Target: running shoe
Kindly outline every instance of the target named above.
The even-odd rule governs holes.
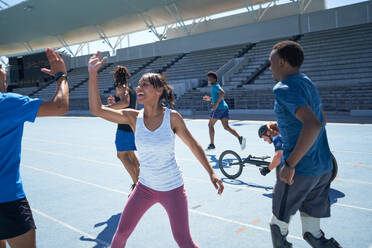
[[[210,144],[207,148],[206,150],[210,150],[215,149],[215,145],[214,144]]]
[[[242,150],[245,149],[246,145],[246,138],[245,138],[242,136],[239,137],[239,142]]]
[[[342,248],[341,246],[334,238],[326,239],[324,235],[323,231],[321,231],[322,235],[320,238],[316,239],[311,233],[307,232],[303,235],[304,239],[313,247],[332,248]]]

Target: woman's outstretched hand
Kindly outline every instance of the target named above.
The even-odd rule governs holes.
[[[217,190],[218,190],[218,194],[221,195],[224,189],[224,186],[222,180],[214,173],[212,174],[211,174],[210,178],[212,183]]]
[[[97,73],[100,68],[101,68],[103,64],[107,59],[107,57],[102,57],[104,58],[100,59],[101,52],[99,51],[91,57],[88,63],[88,69],[89,73]]]

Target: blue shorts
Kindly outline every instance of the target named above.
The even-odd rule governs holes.
[[[135,141],[135,137],[133,132],[129,132],[119,129],[117,129],[115,142],[116,148],[118,152],[123,151],[134,151],[136,150]]]
[[[217,110],[211,111],[210,116],[211,118],[216,119],[220,119],[218,120],[225,119],[223,118],[229,119],[229,109],[226,109],[222,110]]]

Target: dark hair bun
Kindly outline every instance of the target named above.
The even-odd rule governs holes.
[[[115,84],[118,85],[127,85],[128,83],[128,81],[131,76],[131,75],[126,67],[121,65],[117,65],[113,73],[114,73],[115,80]]]

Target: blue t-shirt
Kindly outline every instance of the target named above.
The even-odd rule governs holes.
[[[17,200],[25,197],[25,194],[23,190],[22,181],[20,175],[21,145],[23,132],[24,122],[28,121],[30,122],[34,122],[41,103],[41,99],[32,99],[26,96],[22,96],[18,94],[10,93],[0,93],[0,203],[9,202]]]
[[[283,150],[283,144],[282,139],[280,135],[273,137],[273,140],[272,140],[274,147],[275,152],[281,150]]]
[[[220,90],[222,90],[221,86],[217,83],[216,83],[211,87],[211,91],[212,103],[216,103],[218,100],[220,96]],[[216,109],[217,110],[224,110],[228,109],[228,106],[225,100],[223,98]]]
[[[284,152],[283,160],[287,158],[293,150],[296,144],[303,125],[302,122],[295,117],[295,111],[302,106],[308,105],[312,110],[322,124],[322,128],[314,144],[296,166],[295,174],[307,176],[320,176],[332,170],[332,160],[324,123],[322,112],[322,106],[319,94],[317,89],[310,79],[305,74],[296,74],[289,77],[275,85],[273,90],[275,97],[274,112],[275,112],[280,133],[282,137]]]

